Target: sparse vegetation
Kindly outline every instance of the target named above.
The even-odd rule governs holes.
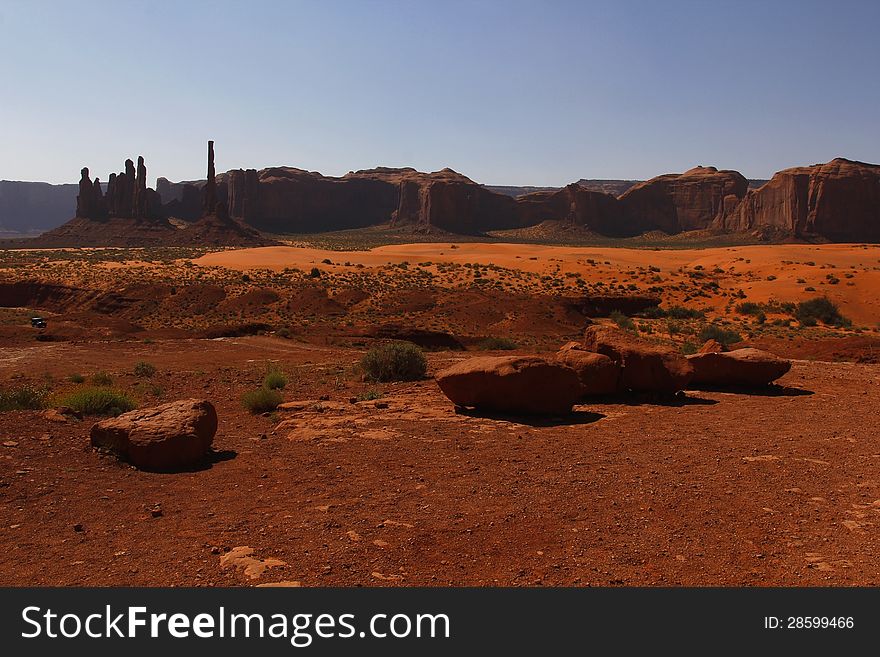
[[[102,371],[94,374],[91,378],[91,383],[95,386],[111,386],[113,382],[112,377],[107,373]]]
[[[28,385],[23,385],[14,387],[8,389],[0,390],[0,412],[20,410],[37,410],[45,408],[47,392],[45,389],[38,388]]]
[[[739,314],[748,315],[757,315],[761,312],[761,308],[760,304],[753,302],[742,302],[736,306],[736,310]]]
[[[851,326],[851,321],[840,313],[838,306],[826,297],[820,297],[801,302],[797,306],[794,313],[797,320],[804,326],[815,326],[818,321],[830,326],[839,327],[847,327]]]
[[[283,399],[279,391],[262,387],[245,393],[242,397],[242,403],[244,407],[254,414],[274,411],[281,403]]]
[[[496,350],[513,350],[517,349],[517,344],[511,339],[503,337],[487,337],[479,342],[477,345],[478,349],[487,351]]]
[[[702,319],[705,315],[704,311],[677,305],[669,307],[666,311],[666,317],[673,319]]]
[[[622,329],[630,331],[634,331],[636,327],[632,319],[621,312],[615,310],[610,313],[609,317],[616,325]]]
[[[138,361],[133,368],[133,374],[138,377],[145,378],[151,378],[156,372],[156,367],[151,363],[144,361]]]
[[[411,342],[395,342],[374,347],[369,350],[360,361],[360,365],[366,379],[380,382],[395,381],[411,381],[423,378],[427,371],[427,360],[421,348]]]
[[[136,404],[132,398],[122,391],[104,386],[95,386],[81,389],[62,396],[59,400],[59,404],[70,408],[85,415],[104,415],[115,416],[136,408]]]
[[[381,399],[385,395],[380,390],[374,389],[369,390],[361,393],[356,397],[357,401],[369,401]]]
[[[288,380],[286,376],[279,366],[271,363],[267,368],[267,370],[263,380],[263,387],[269,390],[282,390],[287,386]]]
[[[81,374],[77,373],[73,373],[68,376],[68,381],[75,384],[80,384],[85,382],[85,377]]]
[[[703,343],[710,340],[714,340],[725,346],[729,346],[742,341],[741,335],[735,331],[724,328],[717,324],[708,324],[699,331],[698,338]]]

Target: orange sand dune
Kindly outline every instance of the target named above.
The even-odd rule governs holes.
[[[239,270],[268,269],[278,271],[288,268],[308,269],[314,267],[332,272],[348,270],[351,264],[374,268],[401,263],[480,263],[549,275],[577,272],[590,282],[615,278],[622,282],[639,281],[627,272],[650,266],[659,268],[662,276],[675,276],[679,269],[689,270],[700,266],[725,289],[742,290],[750,301],[797,301],[825,294],[840,304],[844,313],[858,323],[876,325],[880,320],[880,245],[836,244],[819,245],[797,244],[661,250],[598,247],[576,247],[497,243],[446,243],[419,243],[384,246],[364,251],[339,251],[283,246],[230,250],[211,253],[194,260],[195,265],[218,266]],[[829,276],[839,281],[832,285]],[[321,263],[325,259],[334,264]]]

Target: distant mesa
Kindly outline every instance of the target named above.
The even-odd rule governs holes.
[[[750,233],[762,239],[807,239],[880,242],[880,166],[838,158],[828,163],[779,171],[770,181],[750,181],[735,171],[700,165],[682,173],[661,175],[646,181],[584,180],[559,188],[495,188],[482,185],[449,168],[427,174],[411,168],[379,168],[355,171],[336,178],[296,168],[236,169],[216,174],[213,141],[208,142],[207,179],[177,183],[158,177],[156,191],[146,186],[147,169],[143,157],[126,160],[123,172],[111,174],[105,187],[84,167],[81,172],[74,219],[30,242],[29,246],[137,246],[160,245],[252,246],[276,243],[264,234],[295,234],[384,226],[417,233],[482,235],[492,231],[523,229],[576,230],[607,237],[629,237],[655,231],[672,234],[706,230],[715,233]]]

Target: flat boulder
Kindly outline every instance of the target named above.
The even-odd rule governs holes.
[[[669,394],[685,389],[693,375],[693,367],[687,359],[674,349],[649,343],[619,328],[602,325],[593,325],[586,329],[583,344],[585,350],[605,355],[621,368],[621,387],[632,392],[645,392]]]
[[[751,348],[743,348],[721,353],[700,353],[689,356],[688,360],[695,370],[690,384],[716,387],[759,387],[768,385],[788,372],[792,363],[769,352]]]
[[[213,405],[207,400],[187,399],[164,404],[156,407],[135,410],[97,423],[91,428],[91,443],[93,447],[110,450],[120,458],[141,469],[159,471],[175,470],[192,466],[203,459],[211,446],[218,424],[217,415]]]
[[[578,342],[569,342],[560,349],[556,356],[556,360],[574,369],[578,376],[581,384],[581,397],[587,397],[616,394],[621,391],[620,384],[621,367],[607,356],[597,353],[586,351]]]
[[[555,415],[569,413],[574,403],[581,397],[582,389],[578,374],[571,368],[562,363],[549,361],[535,356],[473,357],[437,373],[436,380],[442,392],[457,406],[474,408],[479,410],[520,415]]]

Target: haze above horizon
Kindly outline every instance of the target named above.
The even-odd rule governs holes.
[[[701,3],[678,0],[667,2],[230,2],[35,2],[5,0],[0,9],[0,70],[6,86],[1,108],[0,179],[75,182],[83,165],[102,180],[121,169],[125,158],[145,157],[151,182],[159,175],[174,181],[205,177],[205,140],[217,142],[217,170],[291,165],[332,175],[378,166],[410,166],[430,172],[448,166],[484,184],[560,186],[582,178],[643,179],[703,164],[737,170],[751,178],[768,178],[776,170],[844,157],[870,162],[880,161],[880,75],[879,3],[870,1]]]

